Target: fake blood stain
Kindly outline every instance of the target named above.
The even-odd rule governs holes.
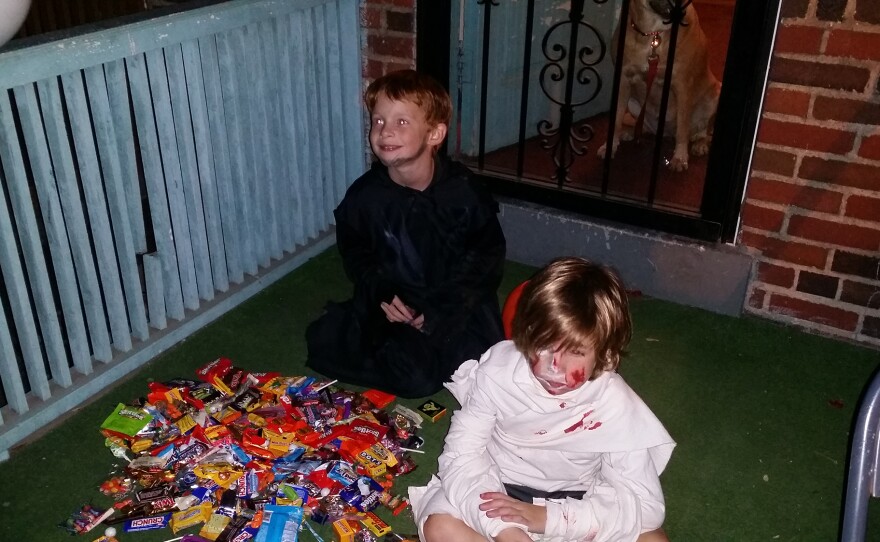
[[[564,430],[564,433],[570,433],[578,429],[582,429],[584,425],[584,422],[588,416],[589,416],[594,412],[591,410],[582,415],[581,419],[576,423],[569,427]],[[590,428],[591,429],[595,428],[592,425]],[[599,423],[601,426],[601,422],[596,422]]]

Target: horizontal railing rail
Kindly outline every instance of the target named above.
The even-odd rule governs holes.
[[[364,140],[360,102],[360,50],[357,0],[236,0],[0,53],[0,302],[0,379],[5,405],[0,408],[0,459],[8,455],[10,447],[266,286],[332,243],[332,208],[364,166]]]

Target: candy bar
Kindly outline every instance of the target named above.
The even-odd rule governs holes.
[[[146,399],[119,406],[103,428],[107,445],[115,456],[126,460],[125,474],[131,490],[122,491],[108,483],[102,489],[121,500],[109,513],[117,512],[104,523],[124,522],[127,530],[150,530],[167,526],[176,532],[201,525],[200,536],[185,535],[188,542],[218,541],[222,542],[269,541],[269,534],[294,538],[305,510],[316,523],[348,520],[353,542],[375,541],[388,527],[378,518],[367,518],[364,528],[350,518],[374,509],[380,502],[398,514],[407,504],[405,500],[390,495],[394,476],[411,471],[416,465],[406,453],[419,447],[420,414],[402,407],[390,412],[381,410],[393,396],[373,391],[365,395],[335,387],[336,382],[306,377],[287,377],[272,373],[251,373],[220,357],[196,372],[199,379],[179,379],[150,383]],[[80,528],[96,519],[82,518]]]
[[[161,515],[141,518],[137,518],[126,520],[123,525],[125,532],[137,532],[164,528],[168,525],[172,515],[171,513]]]
[[[363,519],[360,521],[373,533],[379,537],[386,535],[391,531],[391,527],[375,514],[371,512],[366,512]]]

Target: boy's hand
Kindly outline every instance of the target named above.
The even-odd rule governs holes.
[[[546,507],[520,501],[500,492],[487,492],[479,495],[484,501],[479,507],[489,518],[499,518],[505,521],[524,525],[530,533],[544,533],[546,527],[547,515]]]
[[[424,314],[416,315],[414,310],[402,302],[398,296],[394,296],[391,303],[380,302],[380,306],[389,321],[393,323],[404,323],[412,326],[420,330],[424,323]]]

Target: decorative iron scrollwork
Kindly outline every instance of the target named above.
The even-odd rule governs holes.
[[[576,156],[582,156],[587,150],[586,143],[593,138],[593,128],[584,122],[574,123],[575,109],[594,100],[602,89],[602,80],[596,67],[606,56],[606,46],[602,36],[596,28],[583,20],[584,0],[575,0],[571,4],[568,20],[559,22],[549,27],[542,40],[542,52],[548,63],[540,70],[539,81],[543,93],[548,99],[559,107],[560,116],[558,125],[547,119],[539,121],[537,125],[538,132],[542,137],[541,146],[552,153],[556,171],[551,177],[560,184],[569,181],[568,174]],[[603,4],[608,0],[593,0],[597,4]],[[575,85],[578,85],[577,93],[579,97],[575,97]]]

